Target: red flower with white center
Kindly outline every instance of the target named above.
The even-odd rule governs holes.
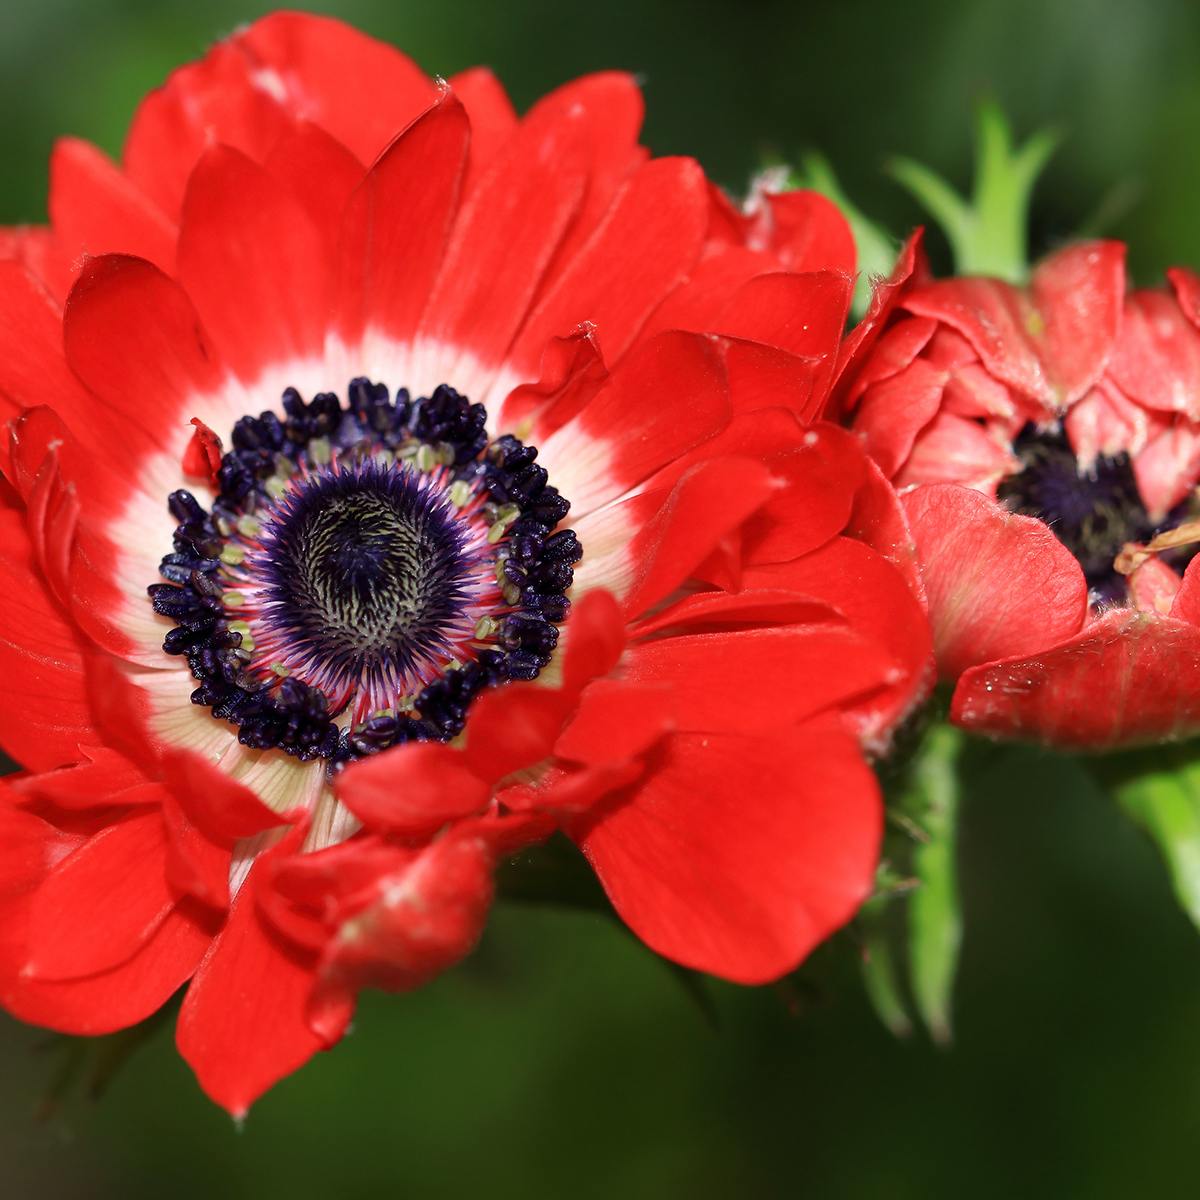
[[[470,950],[488,905],[492,861],[566,823],[592,857],[628,921],[666,954],[744,980],[781,974],[850,913],[870,888],[881,822],[877,791],[857,746],[879,747],[928,685],[929,643],[903,517],[891,489],[843,430],[807,425],[855,349],[866,350],[884,308],[840,346],[854,266],[850,235],[827,202],[803,192],[743,218],[687,159],[651,160],[637,142],[641,97],[623,74],[576,80],[517,118],[495,79],[479,70],[435,86],[399,53],[328,19],[278,13],[235,35],[143,101],[119,168],[79,141],[55,148],[49,229],[10,231],[0,267],[0,393],[12,416],[0,541],[7,581],[0,744],[27,769],[5,788],[6,868],[0,878],[0,1002],[20,1017],[74,1033],[102,1033],[144,1018],[190,978],[177,1039],[208,1093],[235,1112],[343,1032],[356,986],[414,987]],[[388,772],[441,763],[410,786],[401,815],[359,799],[364,759]],[[652,916],[696,901],[680,878],[719,879],[702,914],[668,936]],[[605,690],[659,708],[628,725],[602,706]],[[554,710],[554,738],[531,742],[521,722],[541,704]],[[574,643],[572,608],[608,616]],[[621,871],[612,861],[639,845],[658,858]],[[614,743],[605,759],[588,743],[602,717]],[[673,794],[669,831],[653,813]]]
[[[1189,523],[1197,516],[1194,488],[1200,476],[1200,335],[1196,330],[1200,282],[1186,272],[1171,271],[1172,289],[1125,290],[1123,244],[1103,241],[1067,247],[1038,265],[1026,290],[984,277],[919,282],[899,298],[899,310],[847,392],[855,427],[872,457],[900,489],[921,562],[941,677],[957,683],[951,716],[965,727],[996,736],[1025,737],[1072,748],[1102,748],[1190,735],[1200,728],[1200,639],[1186,564]],[[1165,553],[1124,556],[1145,544]]]

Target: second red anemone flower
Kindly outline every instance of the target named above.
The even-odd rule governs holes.
[[[1187,531],[1164,538],[1197,516],[1194,488],[1200,476],[1200,339],[1195,278],[1171,271],[1171,288],[1125,291],[1124,246],[1113,241],[1068,246],[1037,266],[1027,289],[984,278],[913,281],[901,295],[896,314],[848,394],[854,428],[880,467],[900,487],[922,565],[941,676],[956,683],[952,719],[970,729],[996,736],[1027,737],[1066,747],[1097,749],[1184,736],[1200,731],[1200,633]],[[1165,552],[1127,555],[1144,544]]]

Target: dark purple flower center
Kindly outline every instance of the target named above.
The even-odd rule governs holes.
[[[386,386],[358,378],[350,383],[347,407],[328,392],[306,404],[293,388],[283,394],[284,419],[271,412],[238,420],[218,475],[219,492],[208,511],[186,490],[171,494],[168,507],[180,525],[159,571],[168,582],[148,588],[155,610],[176,622],[163,643],[167,654],[184,654],[199,685],[190,698],[239,727],[239,741],[256,749],[278,748],[305,761],[322,756],[332,768],[412,739],[448,740],[461,732],[469,704],[484,688],[509,680],[531,680],[548,664],[569,605],[565,594],[583,550],[571,530],[554,530],[570,508],[535,461],[538,451],[507,435],[488,442],[485,410],[444,385],[413,402],[404,389],[391,401]]]
[[[1013,449],[1024,465],[1024,470],[1000,482],[997,498],[1011,510],[1043,520],[1078,561],[1084,571],[1093,605],[1124,601],[1126,597],[1125,577],[1114,571],[1113,562],[1126,542],[1147,543],[1154,535],[1195,517],[1187,500],[1156,525],[1150,518],[1142,501],[1128,454],[1100,458],[1089,472],[1080,473],[1076,456],[1063,432],[1039,432],[1032,423],[1016,438]],[[1180,571],[1195,551],[1186,547],[1161,556]]]

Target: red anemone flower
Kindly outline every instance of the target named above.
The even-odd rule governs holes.
[[[235,1113],[343,1031],[358,986],[414,987],[470,950],[488,905],[494,859],[564,826],[581,842],[631,926],[673,958],[750,982],[780,975],[849,915],[871,887],[880,823],[879,795],[858,747],[879,748],[928,686],[929,638],[903,516],[891,489],[844,430],[810,423],[846,364],[869,347],[885,305],[841,346],[854,268],[852,239],[831,205],[808,192],[772,198],[751,217],[736,212],[690,159],[651,159],[637,143],[641,98],[628,76],[604,73],[563,86],[520,118],[485,70],[435,85],[401,54],[328,19],[277,13],[236,34],[143,101],[118,167],[81,141],[55,147],[48,229],[9,231],[0,244],[0,395],[12,415],[0,525],[6,582],[0,743],[26,770],[5,788],[6,868],[0,878],[0,1001],[19,1017],[75,1033],[102,1033],[145,1018],[190,978],[177,1040],[208,1093]]]
[[[1065,747],[1097,749],[1191,735],[1200,728],[1200,643],[1191,567],[1183,577],[1190,523],[1199,514],[1193,491],[1200,476],[1200,336],[1196,328],[1199,284],[1191,274],[1171,271],[1172,289],[1125,290],[1123,244],[1097,241],[1070,246],[1041,262],[1025,290],[985,277],[918,281],[900,297],[896,315],[848,392],[854,426],[872,457],[900,489],[920,558],[942,678],[957,682],[951,715],[960,725],[992,735],[1026,737]],[[1129,556],[1145,544],[1165,553]]]

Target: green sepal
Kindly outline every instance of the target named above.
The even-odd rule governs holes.
[[[1151,836],[1163,856],[1179,903],[1195,924],[1200,927],[1200,751],[1194,743],[1113,756],[1090,763],[1094,775],[1109,788],[1123,810]]]
[[[913,1026],[903,995],[888,930],[886,905],[890,896],[876,895],[863,906],[858,919],[862,937],[862,973],[867,996],[879,1019],[896,1037],[905,1038],[911,1034]]]
[[[908,954],[911,988],[919,1013],[935,1041],[944,1045],[952,1040],[952,995],[962,937],[962,921],[956,873],[956,838],[960,794],[959,763],[965,735],[955,727],[945,724],[932,727],[913,765],[913,786],[905,798],[904,811],[926,832],[927,840],[918,842],[913,852],[913,875],[921,882],[908,899]]]
[[[937,222],[951,243],[956,275],[991,275],[1017,285],[1027,281],[1029,274],[1027,231],[1029,203],[1034,185],[1058,143],[1058,135],[1049,129],[1037,132],[1021,148],[1014,147],[1010,124],[998,104],[988,101],[979,106],[976,124],[976,170],[972,196],[969,202],[935,172],[908,157],[894,157],[887,166],[891,174],[915,196]]]
[[[948,697],[941,694],[898,733],[894,755],[876,766],[887,801],[887,828],[874,893],[860,911],[856,923],[862,943],[864,985],[879,1019],[899,1037],[911,1032],[910,1002],[935,1041],[945,1045],[952,1040],[952,998],[963,928],[957,883],[956,846],[961,789],[960,770],[967,738],[944,720]]]

